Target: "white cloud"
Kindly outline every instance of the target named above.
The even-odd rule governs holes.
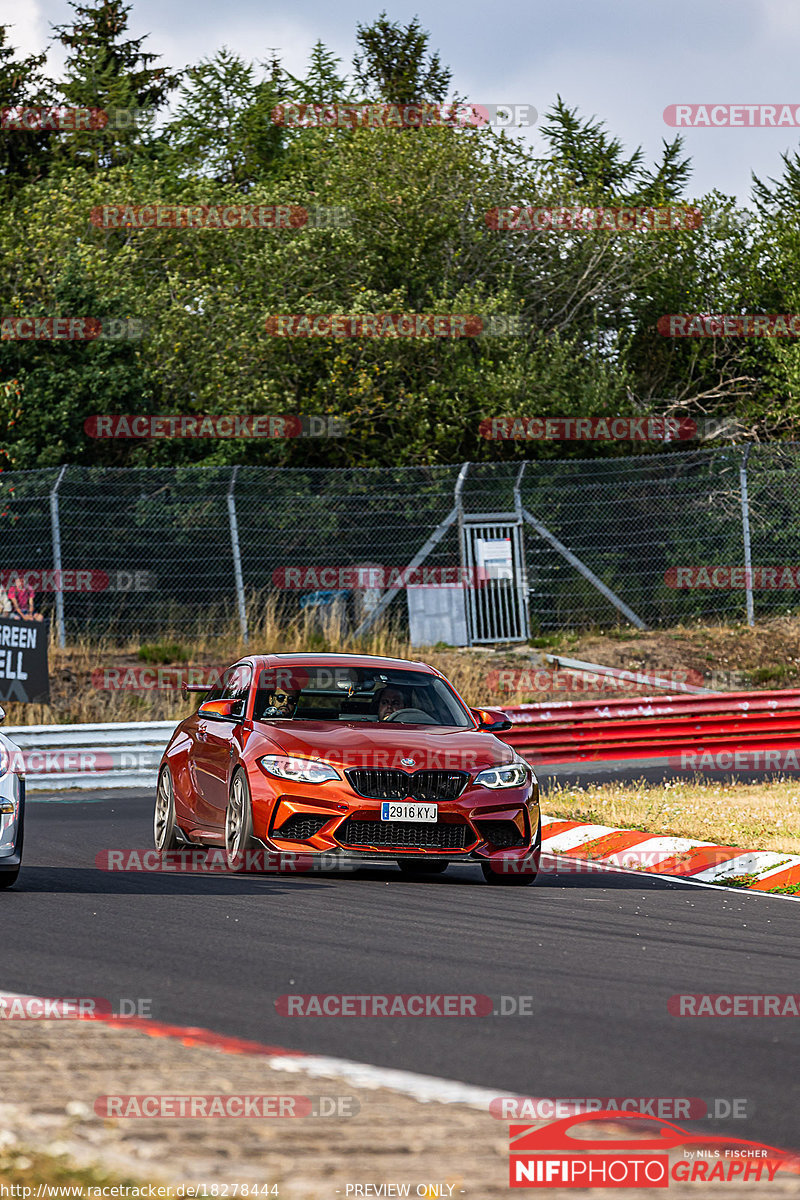
[[[40,0],[27,0],[22,4],[17,0],[0,0],[0,24],[11,26],[9,33],[9,42],[25,56],[41,52],[47,37],[48,31]]]

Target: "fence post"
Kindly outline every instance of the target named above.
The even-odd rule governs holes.
[[[239,536],[234,494],[235,482],[239,468],[238,464],[233,467],[231,480],[227,496],[231,540],[237,598],[241,632],[243,641],[246,645],[249,639],[242,570]]]
[[[748,625],[752,627],[754,623],[754,610],[752,580],[751,549],[747,472],[747,462],[752,445],[748,444],[745,449],[740,467],[740,482],[745,574],[746,608]]]
[[[58,491],[67,467],[65,463],[61,468],[49,497],[50,503],[52,545],[56,585],[55,599],[56,607],[56,620],[60,647],[65,647],[65,631],[64,604],[62,584],[62,570],[61,547]]]

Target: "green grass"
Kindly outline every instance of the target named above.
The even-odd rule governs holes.
[[[769,683],[783,683],[793,672],[784,664],[761,667],[745,673],[749,681],[756,684]]]
[[[158,642],[149,644],[143,644],[138,651],[138,658],[142,661],[157,664],[169,664],[177,662],[188,662],[189,654],[185,647],[176,642]]]
[[[22,1196],[26,1194],[20,1190],[10,1193],[9,1184],[19,1189],[26,1187],[32,1188],[31,1195],[35,1196],[39,1185],[92,1188],[101,1188],[121,1185],[127,1188],[141,1187],[144,1182],[127,1176],[121,1177],[112,1175],[98,1166],[84,1167],[77,1166],[65,1155],[50,1155],[14,1146],[0,1150],[0,1185],[7,1190],[1,1194]]]

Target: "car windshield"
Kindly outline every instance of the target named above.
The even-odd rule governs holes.
[[[263,671],[255,697],[254,720],[286,719],[318,721],[412,724],[446,727],[470,728],[474,722],[447,685],[436,676],[420,671],[385,668],[368,668],[288,665]]]

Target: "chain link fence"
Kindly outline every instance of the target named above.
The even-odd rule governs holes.
[[[347,470],[238,467],[119,469],[73,466],[0,475],[0,579],[7,589],[15,570],[36,593],[35,608],[54,620],[56,638],[78,634],[152,637],[237,621],[244,627],[272,595],[279,595],[289,614],[336,594],[356,627],[378,608],[400,623],[408,620],[403,586],[385,590],[389,572],[420,564],[433,582],[450,581],[464,564],[464,525],[501,517],[521,527],[524,550],[513,568],[527,604],[530,634],[628,623],[652,628],[689,620],[744,620],[750,602],[755,618],[795,611],[800,583],[800,443],[725,447],[636,457]],[[355,566],[375,568],[371,588],[352,587]],[[743,567],[753,564],[751,592]]]

